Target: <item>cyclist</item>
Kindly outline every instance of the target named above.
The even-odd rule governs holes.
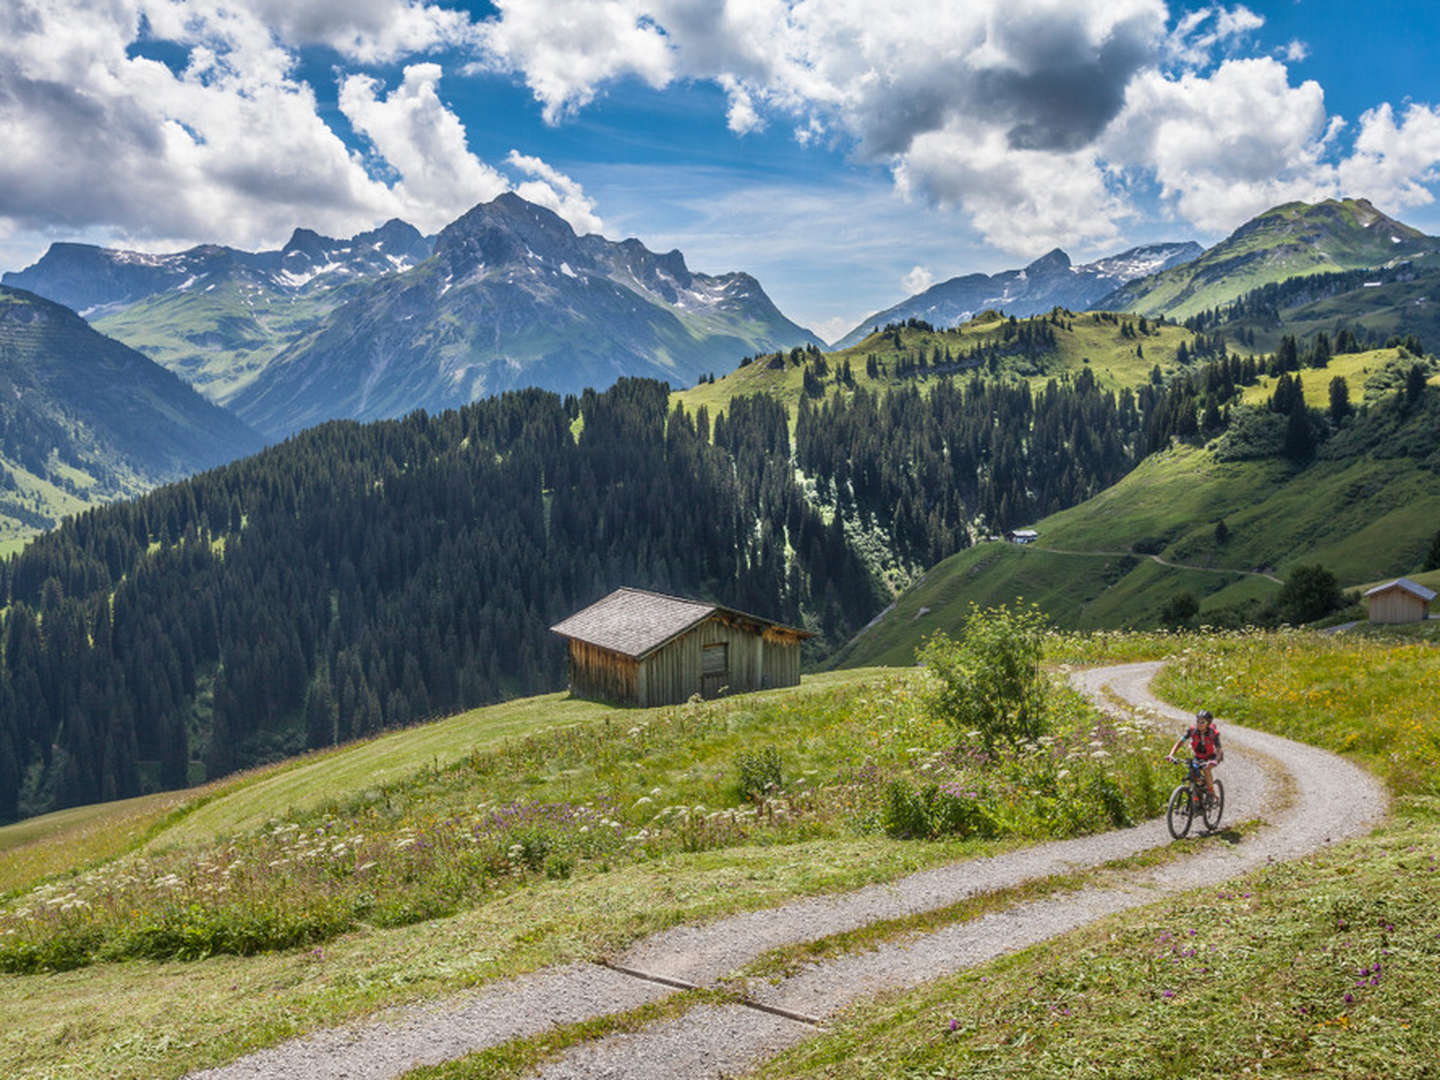
[[[1212,771],[1215,764],[1223,761],[1224,755],[1219,731],[1209,710],[1203,709],[1196,714],[1196,723],[1178,738],[1165,759],[1174,763],[1176,750],[1188,739],[1195,759],[1202,764],[1207,795],[1213,799],[1215,793]]]

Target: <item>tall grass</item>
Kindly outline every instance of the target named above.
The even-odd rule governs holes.
[[[951,732],[920,705],[925,672],[908,671],[821,693],[691,704],[655,713],[624,728],[607,719],[549,730],[476,751],[460,760],[289,815],[214,844],[122,858],[95,870],[50,882],[12,900],[0,914],[0,970],[26,974],[130,957],[198,959],[208,955],[315,946],[358,925],[395,926],[443,916],[548,878],[597,873],[677,853],[885,832],[896,837],[956,836],[1051,837],[1110,827],[1157,811],[1161,783],[1151,770],[1164,738],[1141,722],[1114,724],[1068,690],[1054,694],[1052,731],[1042,739],[994,748]],[[906,826],[892,812],[898,792],[921,804],[922,815]]]
[[[1191,708],[1207,707],[1218,715],[1355,757],[1386,780],[1396,793],[1440,794],[1440,650],[1422,642],[1408,643],[1349,635],[1328,635],[1299,631],[1217,635],[1199,648],[1182,648],[1156,679],[1156,692]]]

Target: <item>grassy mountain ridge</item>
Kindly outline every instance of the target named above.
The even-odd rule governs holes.
[[[1261,351],[1274,351],[1286,333],[1307,340],[1322,332],[1333,338],[1342,331],[1354,334],[1361,343],[1379,344],[1394,338],[1415,337],[1429,353],[1440,351],[1440,255],[1432,255],[1381,271],[1325,275],[1293,280],[1243,295],[1231,305],[1196,321],[1197,328],[1219,333]]]
[[[1254,218],[1194,260],[1126,284],[1096,305],[1107,309],[1183,318],[1222,304],[1261,285],[1296,277],[1368,267],[1378,267],[1440,250],[1440,241],[1384,215],[1366,200],[1349,198],[1312,204],[1297,202],[1280,205]]]
[[[854,385],[876,391],[912,385],[927,386],[940,375],[964,376],[971,372],[1025,379],[1037,388],[1052,378],[1072,377],[1088,369],[1100,387],[1115,390],[1142,385],[1158,364],[1164,374],[1177,369],[1176,356],[1181,344],[1193,351],[1195,333],[1173,323],[1147,321],[1144,333],[1138,330],[1139,318],[1103,312],[1066,312],[1012,319],[991,311],[952,329],[934,329],[923,324],[899,326],[870,334],[853,347],[823,354],[824,373],[817,376],[816,354],[800,350],[759,356],[716,378],[676,392],[671,399],[692,410],[704,405],[712,415],[727,407],[732,398],[760,393],[779,399],[793,417],[807,391],[806,369],[818,379],[809,394],[850,391]],[[852,381],[841,378],[846,364]]]

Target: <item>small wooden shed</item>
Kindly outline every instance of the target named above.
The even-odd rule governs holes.
[[[1394,624],[1418,622],[1427,619],[1429,603],[1437,596],[1436,592],[1404,577],[1369,589],[1363,596],[1368,602],[1368,622],[1382,624]]]
[[[723,606],[623,587],[550,628],[568,640],[570,692],[576,696],[638,706],[677,704],[696,694],[705,697],[799,684],[800,676],[800,643],[811,633]]]

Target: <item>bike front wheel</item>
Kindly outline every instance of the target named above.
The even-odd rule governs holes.
[[[1206,829],[1213,832],[1218,826],[1220,822],[1225,800],[1223,783],[1217,779],[1213,781],[1215,792],[1214,796],[1205,800],[1203,808],[1203,818]]]
[[[1185,837],[1190,830],[1194,815],[1194,807],[1189,786],[1184,783],[1175,788],[1169,800],[1167,812],[1167,826],[1172,837],[1177,840]]]

